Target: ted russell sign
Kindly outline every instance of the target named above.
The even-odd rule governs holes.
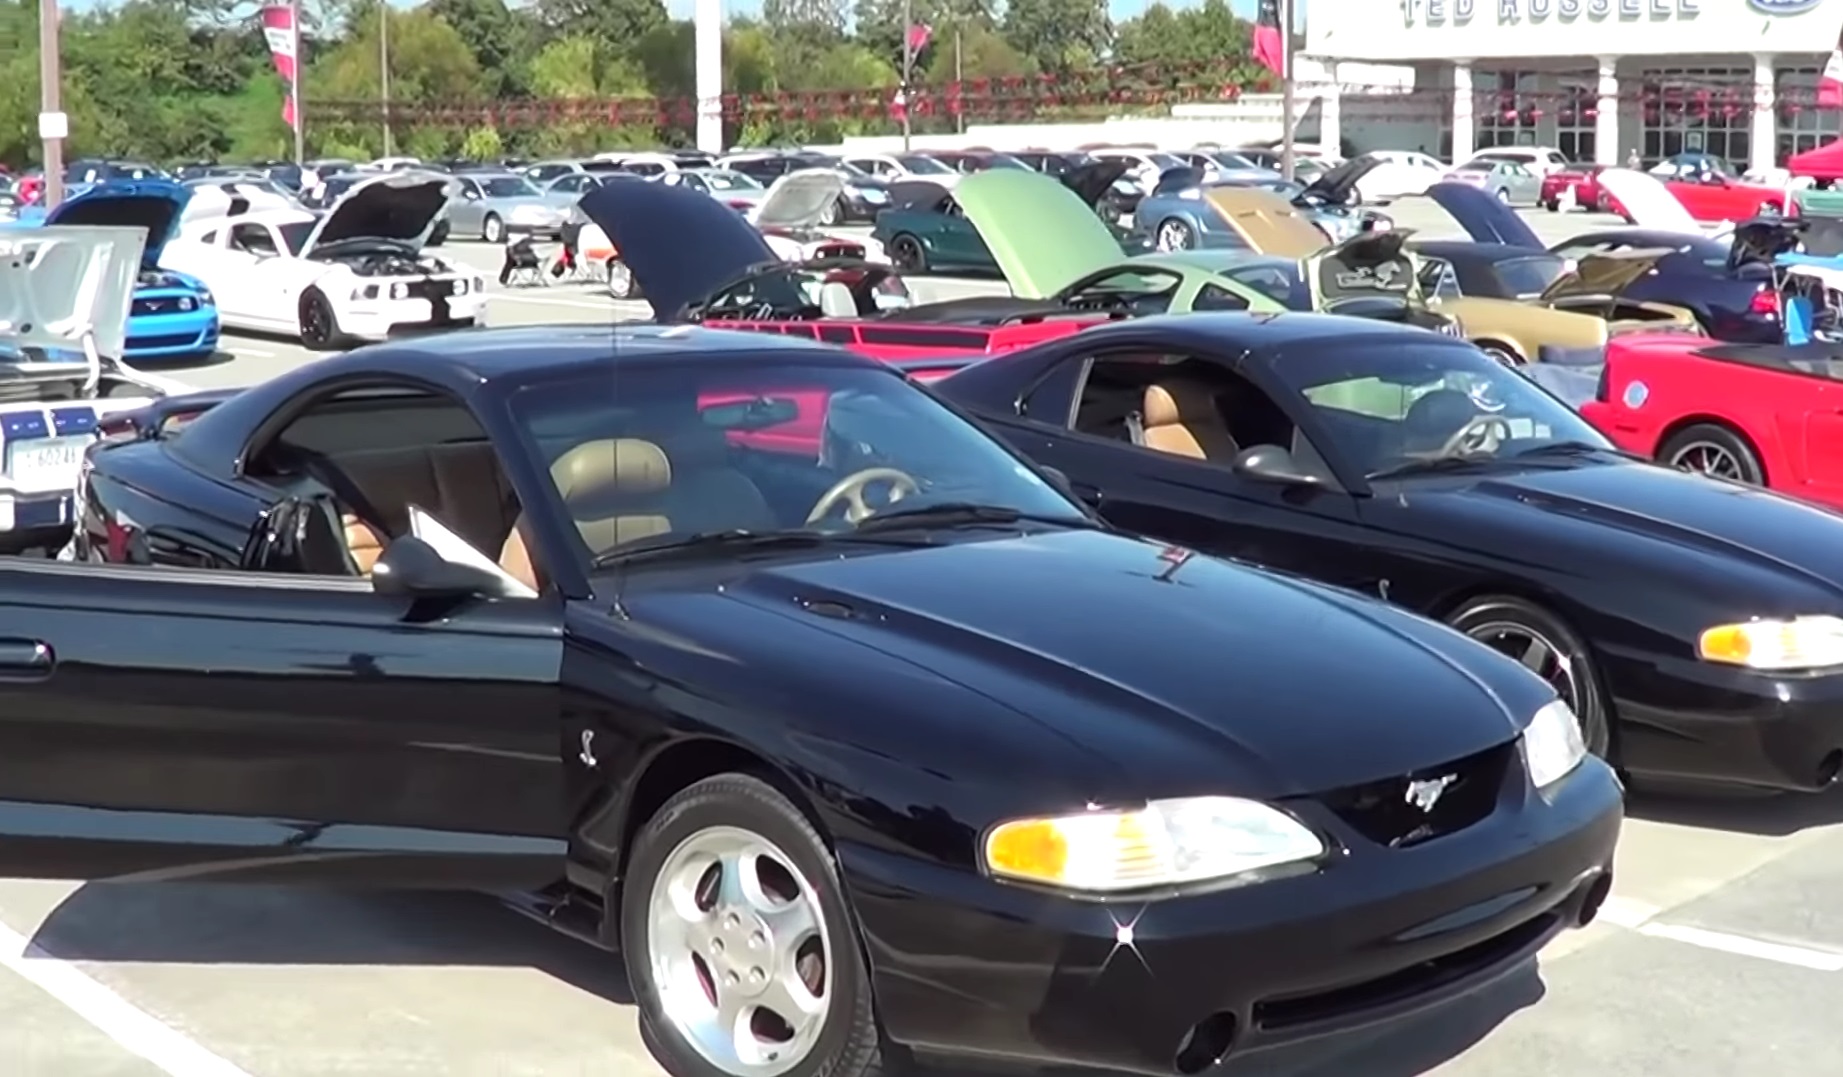
[[[1408,23],[1465,25],[1470,22],[1476,9],[1495,3],[1499,23],[1542,22],[1550,20],[1571,21],[1582,18],[1598,21],[1614,18],[1623,21],[1646,19],[1694,19],[1700,14],[1700,0],[1402,0],[1403,15]],[[1814,6],[1821,0],[1749,0],[1756,8],[1776,14],[1791,14]]]

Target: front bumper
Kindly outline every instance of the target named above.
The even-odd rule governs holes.
[[[1296,805],[1301,815],[1346,839],[1348,855],[1311,874],[1161,901],[1079,901],[847,844],[839,852],[871,959],[880,1011],[891,1038],[927,1051],[1168,1076],[1193,1029],[1233,1027],[1228,1073],[1248,1054],[1267,1054],[1400,1018],[1463,997],[1524,965],[1555,934],[1593,914],[1609,888],[1612,856],[1623,818],[1622,791],[1609,768],[1591,760],[1541,799],[1518,774],[1507,780],[1494,815],[1469,828],[1409,849],[1388,850],[1352,834],[1313,801]]]
[[[1757,671],[1685,659],[1624,659],[1611,655],[1605,669],[1619,719],[1621,764],[1633,777],[1693,785],[1736,785],[1795,791],[1815,791],[1831,785],[1843,763],[1843,673],[1794,674]]]
[[[504,227],[507,235],[539,237],[556,240],[561,238],[564,222],[561,218],[557,220],[537,222],[529,221],[507,220]]]
[[[476,324],[483,315],[485,294],[471,291],[466,295],[446,297],[446,301],[417,298],[354,301],[338,313],[339,328],[343,333],[363,339],[382,340],[403,332],[463,327]]]
[[[207,306],[192,311],[133,315],[129,320],[124,355],[130,362],[203,356],[213,354],[219,345],[220,321],[216,308]]]

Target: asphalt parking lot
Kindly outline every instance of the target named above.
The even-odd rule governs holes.
[[[142,884],[94,886],[0,880],[0,1074],[54,1077],[420,1077],[660,1077],[638,1037],[615,959],[557,936],[473,895],[367,894]],[[1614,898],[1595,927],[1563,937],[1530,969],[1470,1002],[1383,1037],[1357,1037],[1285,1066],[1226,1071],[1289,1077],[1554,1077],[1788,1077],[1833,1074],[1834,1018],[1843,1003],[1843,795],[1704,802],[1638,799],[1622,845]],[[494,296],[488,320],[503,324],[645,316],[641,304],[617,304],[576,286]],[[286,343],[232,337],[223,361],[172,375],[199,386],[245,385],[312,359]],[[1399,224],[1434,236],[1458,231],[1436,209],[1407,202],[1392,210]],[[1533,213],[1539,232],[1558,239],[1597,221]],[[460,245],[451,252],[483,269],[496,270],[498,252],[480,245]],[[918,291],[963,293],[993,287],[971,282],[926,282]]]

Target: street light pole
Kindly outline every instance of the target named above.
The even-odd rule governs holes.
[[[41,109],[39,119],[44,175],[42,202],[47,210],[55,208],[62,203],[64,192],[63,142],[68,136],[68,120],[61,107],[60,11],[57,0],[40,0],[40,21]]]
[[[388,72],[389,60],[389,8],[387,3],[380,2],[380,71],[383,125],[383,157],[389,157],[393,155],[390,109],[390,77]]]
[[[911,71],[914,59],[912,31],[912,11],[911,0],[902,0],[901,9],[902,33],[902,65],[899,91],[903,106],[901,119],[902,125],[903,149],[906,154],[911,148],[912,116],[912,103],[910,96]]]
[[[1280,0],[1280,31],[1282,35],[1282,116],[1283,136],[1281,160],[1282,176],[1292,182],[1296,173],[1295,138],[1294,133],[1296,121],[1296,91],[1294,77],[1294,55],[1293,32],[1294,0]]]

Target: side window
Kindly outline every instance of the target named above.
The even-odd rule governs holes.
[[[1270,266],[1253,266],[1232,271],[1227,275],[1236,281],[1278,302],[1291,306],[1290,300],[1294,290],[1294,279],[1284,271]]]
[[[217,230],[212,230],[200,238],[200,244],[213,245],[217,243],[219,234]]]
[[[498,561],[511,542],[520,508],[495,450],[470,410],[455,398],[419,387],[397,385],[343,390],[318,399],[252,448],[244,474],[325,509],[321,527],[310,522],[294,558],[262,566],[268,571],[365,576],[390,542],[409,533],[409,507],[414,505],[429,513],[488,559]]]
[[[279,253],[274,237],[266,225],[250,223],[234,225],[231,231],[229,246],[234,249],[258,256],[273,256]]]
[[[1021,402],[1019,410],[1024,418],[1058,427],[1070,427],[1074,424],[1076,391],[1083,378],[1088,363],[1085,358],[1076,357],[1060,360],[1029,389]]]
[[[1294,426],[1282,409],[1254,384],[1217,363],[1184,356],[1134,354],[1097,356],[1091,361],[1075,407],[1074,430],[1090,436],[1129,443],[1150,450],[1227,465],[1241,448],[1256,445],[1277,445],[1291,449],[1296,443]]]
[[[1418,277],[1419,285],[1424,295],[1435,298],[1460,298],[1463,293],[1451,264],[1443,259],[1423,258]]]
[[[482,193],[477,183],[473,179],[463,178],[458,181],[459,191],[464,198],[477,199],[481,197]]]
[[[1250,309],[1251,304],[1247,298],[1214,284],[1206,284],[1200,290],[1193,302],[1193,311],[1245,311]]]

